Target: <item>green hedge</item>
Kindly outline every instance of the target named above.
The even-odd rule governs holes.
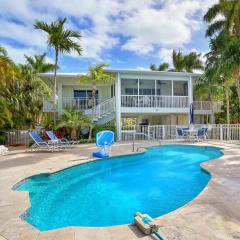
[[[93,138],[95,138],[97,133],[97,132],[105,130],[109,130],[115,132],[116,132],[116,128],[114,123],[106,123],[108,124],[100,125],[95,125],[93,129],[92,134]]]

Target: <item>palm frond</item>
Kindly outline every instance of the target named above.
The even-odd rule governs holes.
[[[210,7],[206,13],[203,18],[205,22],[209,23],[213,21],[220,13],[221,15],[222,9],[222,8],[220,4],[218,3],[216,4],[215,4],[211,7]]]
[[[215,22],[208,26],[208,28],[207,28],[205,36],[207,37],[211,37],[216,33],[220,32],[224,30],[225,24],[226,23],[225,20],[219,20]]]

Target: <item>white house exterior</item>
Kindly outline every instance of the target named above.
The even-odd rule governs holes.
[[[196,123],[205,123],[209,122],[214,123],[214,112],[220,112],[222,103],[205,101],[198,101],[193,94],[193,88],[196,81],[201,75],[200,74],[177,72],[164,72],[145,70],[133,70],[115,69],[117,70],[108,69],[107,72],[112,73],[116,76],[114,84],[101,84],[97,85],[97,93],[96,102],[93,108],[92,89],[92,85],[80,82],[79,77],[82,74],[72,73],[62,73],[57,75],[57,91],[58,99],[57,110],[59,114],[62,114],[64,108],[70,107],[75,107],[86,114],[93,116],[95,124],[102,124],[114,119],[116,119],[117,135],[118,139],[121,140],[121,133],[122,125],[129,119],[139,125],[184,125],[189,123],[189,106],[193,102],[195,110],[195,119]],[[53,86],[53,74],[41,74],[41,76],[50,86]],[[53,111],[51,101],[44,101],[43,111],[48,112]]]

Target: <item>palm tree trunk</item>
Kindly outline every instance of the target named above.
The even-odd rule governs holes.
[[[229,96],[229,92],[227,88],[225,91],[226,104],[227,118],[227,124],[230,124],[230,111]]]
[[[239,109],[240,111],[240,79],[237,79],[235,83],[238,97]]]
[[[90,127],[89,130],[88,142],[91,142],[92,138],[92,127]]]
[[[94,84],[92,88],[93,104],[94,108],[96,105],[96,84]]]
[[[226,107],[226,116],[227,124],[229,125],[230,123],[230,111],[229,96],[229,90],[227,82],[227,80],[225,80],[224,85],[225,89],[225,93]],[[227,141],[229,138],[229,126],[227,128]]]
[[[92,123],[94,120],[94,111],[96,104],[96,84],[93,84],[92,89],[93,104],[92,111]]]
[[[239,111],[240,109],[240,70],[237,66],[233,71],[233,72],[235,79],[235,84],[237,92],[238,97]]]
[[[71,131],[71,138],[72,140],[76,140],[77,138],[77,129],[76,128],[72,128]]]
[[[57,73],[58,57],[58,50],[59,49],[55,48],[55,61],[54,76],[54,87],[53,100],[54,116],[54,129],[56,126],[56,110],[57,110],[56,108],[57,104],[56,100],[57,86]]]

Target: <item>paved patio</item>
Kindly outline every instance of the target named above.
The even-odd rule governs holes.
[[[129,225],[125,225],[114,227],[93,228],[79,227],[69,227],[51,231],[41,232],[30,225],[19,217],[29,206],[29,198],[27,192],[18,192],[12,190],[13,185],[25,178],[33,175],[45,172],[53,172],[91,160],[91,153],[95,148],[93,144],[85,144],[64,152],[58,153],[32,153],[20,148],[12,150],[7,156],[0,156],[0,240],[6,239],[11,240],[77,240],[100,239],[106,240],[155,239],[151,236],[144,236],[135,226]],[[212,178],[208,185],[200,195],[188,204],[177,210],[161,217],[157,220],[161,226],[161,231],[168,240],[175,239],[188,240],[203,239],[210,240],[214,239],[233,240],[240,239],[240,143],[228,142],[210,142],[206,143],[198,143],[198,145],[209,145],[223,147],[224,156],[217,160],[213,160],[203,164],[202,167],[211,172]],[[132,148],[131,143],[117,143],[113,149],[113,155],[128,154],[132,154]],[[144,147],[154,144],[147,142],[137,142],[136,147]]]

